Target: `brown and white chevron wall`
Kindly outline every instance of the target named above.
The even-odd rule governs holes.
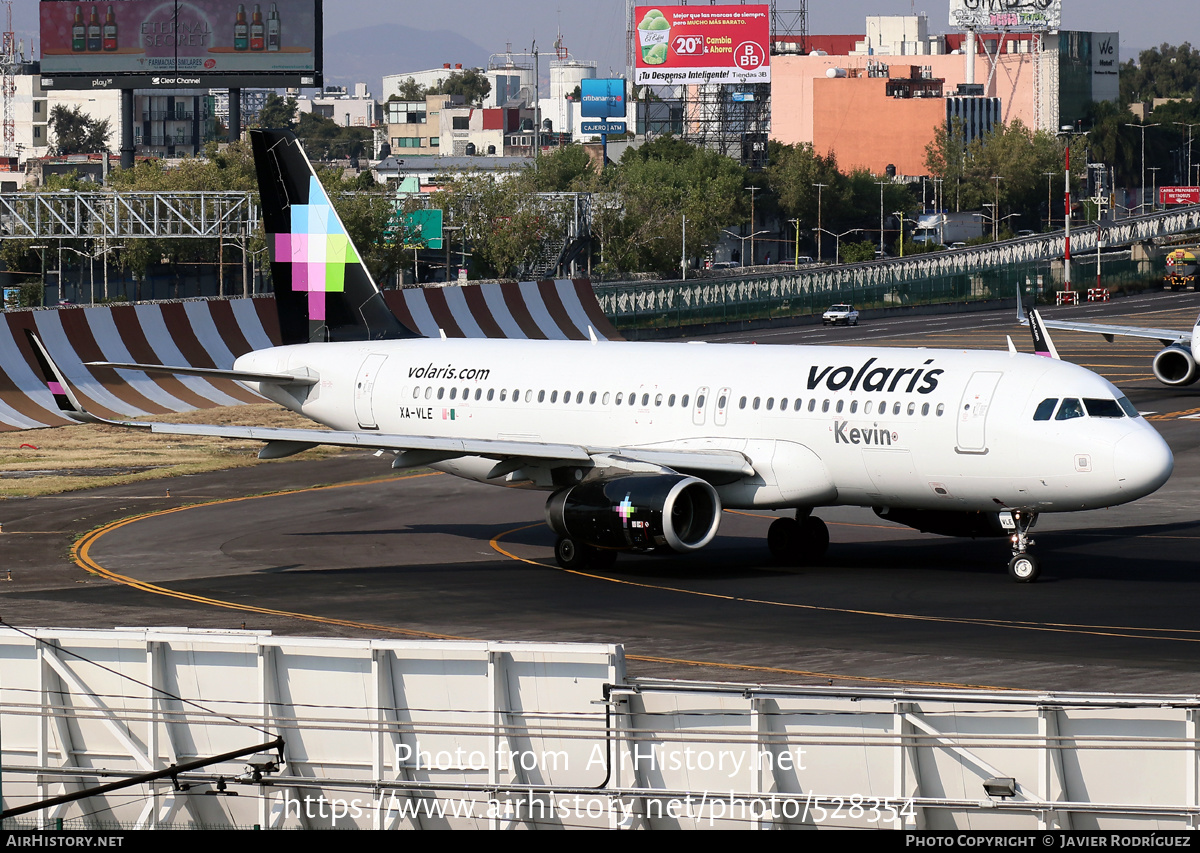
[[[229,368],[239,354],[278,345],[279,337],[273,296],[249,299],[211,300],[9,311],[0,325],[0,432],[65,424],[38,372],[24,329],[35,330],[80,396],[85,407],[102,417],[121,418],[251,402],[263,399],[236,382],[86,367],[88,361],[152,363],[183,366]],[[587,281],[560,280],[386,291],[387,302],[408,326],[426,336],[470,337],[587,340],[589,325],[600,340],[621,338],[603,314]]]

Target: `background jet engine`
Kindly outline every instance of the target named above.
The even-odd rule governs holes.
[[[547,522],[555,532],[578,543],[606,549],[647,550],[665,545],[678,552],[692,551],[706,546],[716,534],[720,522],[721,505],[717,492],[710,484],[697,478],[670,474],[632,474],[618,477],[600,477],[560,490],[552,495],[546,505]]]
[[[1172,386],[1184,386],[1192,384],[1200,377],[1200,369],[1190,349],[1179,344],[1172,344],[1158,353],[1153,360],[1153,373],[1158,380],[1165,385]]]

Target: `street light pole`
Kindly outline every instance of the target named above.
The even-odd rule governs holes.
[[[1147,170],[1152,173],[1152,189],[1151,202],[1152,210],[1157,210],[1157,187],[1156,174],[1162,167],[1151,167]]]
[[[887,182],[876,182],[880,187],[880,235],[879,248],[881,256],[884,254],[884,189],[887,185]]]
[[[1142,211],[1144,206],[1144,188],[1146,167],[1145,162],[1145,131],[1147,128],[1160,126],[1159,123],[1147,124],[1140,123],[1136,124],[1126,122],[1125,126],[1139,127],[1141,130],[1141,184],[1139,192],[1139,215]]]
[[[751,222],[750,227],[751,233],[750,244],[751,264],[752,266],[756,264],[754,253],[754,243],[753,238],[755,226],[755,194],[759,188],[751,186],[747,188],[751,193]],[[743,258],[743,266],[745,265]]]
[[[794,225],[795,231],[795,244],[794,269],[798,269],[799,245],[799,225],[800,221],[799,218],[787,220]]]

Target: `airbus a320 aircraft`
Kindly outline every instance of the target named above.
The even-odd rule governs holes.
[[[1048,328],[1101,334],[1111,343],[1116,336],[1149,338],[1158,340],[1166,347],[1153,358],[1152,369],[1155,376],[1163,385],[1178,387],[1190,385],[1200,379],[1200,316],[1190,332],[1175,330],[1042,319]]]
[[[558,536],[554,554],[561,565],[606,564],[620,551],[695,551],[714,540],[724,508],[794,510],[795,516],[774,520],[767,537],[771,554],[797,564],[823,555],[830,539],[814,508],[837,505],[872,507],[881,518],[944,535],[1010,537],[1012,578],[1028,583],[1040,573],[1029,533],[1040,513],[1108,507],[1137,499],[1159,488],[1171,473],[1174,458],[1165,442],[1111,383],[1075,364],[1016,353],[916,349],[610,342],[428,339],[413,334],[389,311],[294,136],[285,131],[250,131],[258,173],[283,345],[240,356],[230,371],[107,363],[107,367],[235,377],[265,396],[330,428],[317,430],[127,423],[162,433],[260,439],[264,458],[284,457],[319,444],[381,449],[393,453],[392,468],[426,466],[489,484],[547,490],[546,519]],[[39,344],[39,357],[61,408],[78,419],[91,419]]]

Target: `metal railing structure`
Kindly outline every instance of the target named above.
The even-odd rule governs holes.
[[[853,302],[857,307],[878,308],[903,305],[974,301],[1011,297],[1019,286],[1026,293],[1057,289],[1066,236],[1059,232],[895,259],[794,271],[786,269],[719,279],[708,278],[692,281],[621,282],[595,285],[596,296],[603,310],[621,330],[679,327],[723,323],[757,321],[808,315],[823,311],[830,302]],[[1102,223],[1099,230],[1102,247],[1125,246],[1200,230],[1200,205]],[[1085,289],[1093,283],[1097,227],[1095,223],[1071,229],[1073,281],[1076,289]],[[1111,267],[1107,258],[1102,261],[1105,279],[1120,274],[1127,283],[1154,275],[1153,263],[1127,260]],[[1082,272],[1090,264],[1093,277]]]
[[[249,238],[258,227],[258,212],[251,193],[220,191],[214,192],[59,192],[0,194],[0,239],[52,240],[75,239]]]
[[[100,784],[133,779],[133,786],[7,818],[4,829],[62,826],[68,829],[187,827],[338,828],[884,828],[917,830],[1194,829],[1200,820],[1200,696],[910,688],[800,687],[630,679],[621,646],[295,638],[248,631],[13,629],[0,629],[3,809],[14,810]],[[251,760],[223,757],[279,737],[278,751]],[[158,780],[163,770],[207,760],[209,765]]]

